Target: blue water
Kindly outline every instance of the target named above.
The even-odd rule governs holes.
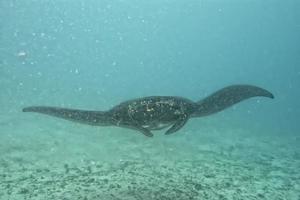
[[[212,199],[300,199],[300,147],[299,143],[300,95],[299,91],[300,81],[300,1],[294,0],[239,1],[205,0],[161,0],[143,1],[139,0],[39,1],[34,0],[20,1],[1,0],[0,5],[0,155],[0,199]],[[112,127],[91,127],[35,114],[21,113],[23,106],[42,105],[99,110],[106,110],[123,101],[134,98],[153,95],[182,96],[196,101],[225,86],[242,83],[256,85],[267,89],[275,95],[275,100],[260,98],[248,100],[218,114],[200,119],[193,119],[181,130],[173,135],[164,136],[162,131],[156,132],[153,139],[146,138],[138,132]],[[84,170],[87,166],[87,180],[94,179],[79,189],[75,186],[86,177],[75,171],[74,179],[69,178],[69,172],[76,168]],[[66,188],[38,180],[41,176],[54,178],[58,183],[67,182]],[[230,179],[224,178],[230,172],[238,177]],[[238,176],[246,173],[251,174],[244,179]],[[207,177],[203,170],[208,170],[212,175]],[[135,188],[128,183],[136,180]],[[121,175],[121,179],[115,178],[114,173]],[[99,162],[104,169],[96,167]],[[136,177],[135,168],[140,173]],[[108,173],[103,178],[103,170]],[[124,163],[129,167],[124,169]],[[163,171],[172,168],[169,172]]]

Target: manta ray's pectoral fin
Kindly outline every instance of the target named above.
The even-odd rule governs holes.
[[[180,129],[185,125],[188,120],[189,119],[187,115],[184,115],[176,121],[172,127],[168,129],[165,133],[165,135],[168,135],[174,133]]]

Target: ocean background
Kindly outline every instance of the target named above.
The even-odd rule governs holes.
[[[300,1],[296,0],[227,0],[60,0],[0,0],[0,200],[31,199],[48,199],[153,200],[235,199],[300,200],[300,195],[300,48]],[[154,138],[148,138],[136,131],[114,127],[93,127],[33,113],[23,113],[22,108],[27,106],[42,105],[95,110],[106,110],[128,99],[152,95],[181,96],[196,101],[230,84],[251,84],[266,88],[274,94],[275,99],[255,98],[242,102],[220,113],[202,118],[192,119],[179,131],[166,137],[163,131],[156,131]]]

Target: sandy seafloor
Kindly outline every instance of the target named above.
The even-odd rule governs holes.
[[[34,114],[14,113],[8,116],[0,115],[0,199],[6,200],[23,199],[66,199],[140,200],[157,199],[161,200],[216,199],[235,199],[300,200],[300,138],[281,131],[272,134],[263,129],[263,125],[251,127],[222,121],[220,117],[215,117],[191,120],[184,128],[174,135],[166,136],[160,131],[156,133],[154,138],[147,138],[134,131],[119,128],[107,127],[92,127],[73,123]]]

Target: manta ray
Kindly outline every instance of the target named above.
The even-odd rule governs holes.
[[[95,126],[115,126],[133,129],[138,131],[149,137],[153,136],[152,130],[160,130],[169,127],[164,134],[168,135],[174,133],[181,129],[187,122],[191,118],[204,117],[221,111],[241,101],[254,97],[263,97],[274,98],[273,94],[265,89],[251,85],[232,85],[221,89],[201,100],[195,102],[186,98],[175,96],[152,96],[133,99],[123,102],[106,111],[82,110],[57,107],[41,106],[33,106],[23,108],[23,112],[33,112],[40,113],[72,121]]]

